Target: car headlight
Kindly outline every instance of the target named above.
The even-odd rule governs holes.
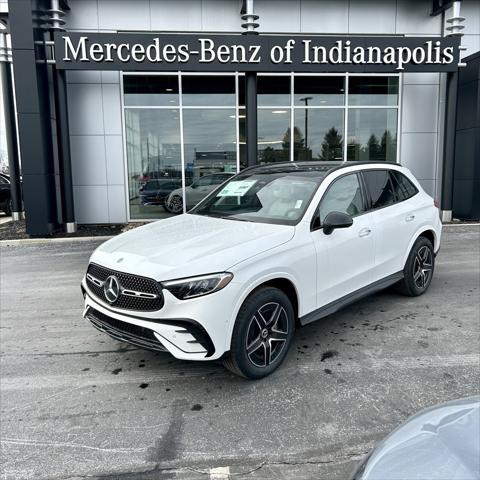
[[[182,300],[202,296],[213,293],[222,289],[232,280],[234,274],[227,272],[219,273],[176,280],[161,282],[162,287],[166,289],[177,298]]]

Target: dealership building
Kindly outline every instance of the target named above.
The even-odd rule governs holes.
[[[443,218],[480,219],[480,2],[476,0],[451,1],[411,0],[18,0],[0,3],[9,38],[4,33],[1,56],[4,80],[10,165],[20,161],[27,234],[44,236],[62,227],[74,232],[77,224],[116,224],[157,219],[184,212],[231,175],[256,163],[318,160],[334,162],[380,161],[396,162],[409,168],[427,191],[440,204]]]

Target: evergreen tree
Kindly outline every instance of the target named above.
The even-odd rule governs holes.
[[[305,160],[311,160],[312,156],[311,149],[309,148],[305,148],[305,139],[302,132],[298,126],[294,126],[293,136],[294,148],[294,161]],[[284,135],[282,144],[288,158],[291,139],[291,130],[289,126],[286,131]],[[286,161],[290,160],[286,157]]]
[[[381,141],[381,154],[382,160],[395,161],[396,145],[396,141],[389,130],[385,130],[382,136]]]
[[[342,135],[340,135],[335,127],[331,127],[327,132],[324,137],[321,147],[321,152],[317,159],[322,160],[329,161],[336,160],[342,160],[342,148],[343,140]]]
[[[368,156],[368,160],[377,161],[382,159],[382,155],[380,143],[378,139],[375,134],[372,134],[369,138],[367,142],[366,148],[366,152]]]

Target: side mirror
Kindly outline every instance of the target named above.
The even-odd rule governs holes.
[[[333,211],[328,214],[325,218],[322,226],[325,235],[330,235],[335,229],[342,228],[348,228],[353,224],[353,220],[351,216],[345,213]]]

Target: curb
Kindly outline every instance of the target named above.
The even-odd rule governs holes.
[[[14,239],[8,240],[0,240],[0,246],[8,246],[31,245],[48,244],[55,243],[76,242],[101,241],[105,241],[112,238],[117,235],[112,235],[110,236],[93,236],[75,237],[45,238]],[[480,223],[445,223],[442,227],[461,227],[480,226]]]
[[[8,240],[0,240],[0,246],[8,246],[31,245],[47,244],[56,243],[76,242],[101,241],[105,241],[114,237],[115,236],[87,236],[83,237],[70,237],[50,238],[52,239],[44,238],[16,239]]]
[[[460,223],[454,222],[456,223],[443,223],[442,226],[445,227],[449,227],[454,226],[459,227],[476,226],[480,226],[480,222],[470,223]]]

